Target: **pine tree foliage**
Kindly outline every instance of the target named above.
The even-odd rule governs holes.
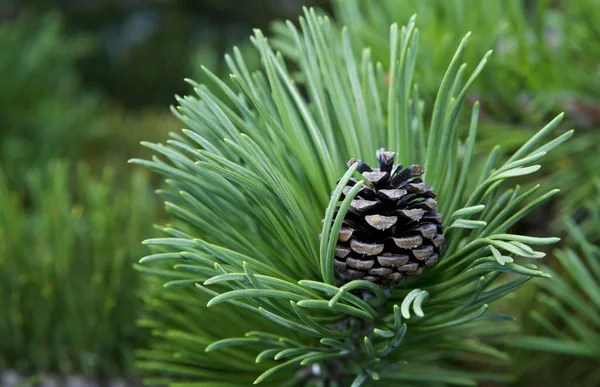
[[[559,0],[550,2],[546,0],[507,0],[500,2],[474,2],[467,0],[446,1],[442,0],[375,0],[367,2],[356,0],[332,0],[336,17],[347,26],[357,44],[372,47],[374,59],[389,60],[387,27],[391,22],[408,20],[414,13],[418,14],[423,31],[421,45],[423,53],[418,71],[424,95],[433,95],[446,68],[444,59],[454,51],[453,43],[466,31],[471,31],[479,37],[465,52],[465,60],[469,62],[477,60],[480,50],[492,48],[498,52],[488,70],[482,74],[474,91],[486,99],[482,101],[488,114],[503,122],[510,120],[535,124],[560,106],[572,112],[568,117],[580,127],[598,123],[597,113],[582,108],[597,99],[598,79],[595,72],[600,52],[595,42],[599,32],[596,20],[600,12],[600,3],[586,0]],[[519,137],[513,135],[515,142]]]
[[[508,160],[499,164],[497,148],[484,160],[474,159],[479,105],[473,105],[468,136],[464,139],[456,130],[467,92],[489,58],[490,52],[470,71],[462,62],[468,35],[459,43],[436,97],[429,126],[425,127],[424,106],[414,82],[419,34],[414,16],[405,27],[390,26],[390,63],[373,62],[368,49],[357,53],[346,29],[340,29],[312,10],[306,10],[298,25],[286,23],[297,55],[293,59],[273,50],[265,36],[258,29],[251,39],[261,58],[261,69],[250,73],[237,49],[228,57],[232,86],[213,76],[210,86],[192,83],[197,95],[180,98],[174,112],[188,127],[163,144],[144,144],[158,154],[151,160],[132,160],[166,176],[167,189],[158,190],[174,223],[162,227],[165,237],[145,240],[155,251],[141,260],[140,269],[164,282],[167,289],[148,291],[150,310],[140,324],[151,328],[156,336],[152,347],[139,352],[139,366],[146,371],[149,383],[203,386],[243,386],[251,382],[278,385],[363,385],[374,383],[412,385],[474,385],[475,380],[505,380],[505,375],[453,367],[460,359],[501,364],[508,362],[507,355],[486,342],[489,337],[512,330],[511,317],[488,312],[488,305],[525,284],[530,278],[548,276],[530,261],[545,256],[534,248],[559,240],[510,234],[510,228],[559,190],[523,189],[510,183],[511,179],[536,173],[538,160],[573,134],[553,135],[562,118],[561,114],[520,147]],[[345,164],[353,156],[374,164],[375,151],[381,147],[397,152],[400,163],[425,165],[424,181],[436,191],[439,211],[445,215],[447,249],[436,267],[385,292],[368,281],[356,280],[337,286],[332,257],[342,220],[362,182],[341,200],[342,189],[357,170]],[[227,100],[215,98],[217,91],[226,94]]]
[[[538,290],[535,301],[536,306],[529,313],[535,328],[526,330],[525,334],[510,338],[507,342],[514,346],[528,350],[523,372],[528,377],[542,380],[547,368],[550,364],[553,369],[552,375],[557,375],[562,385],[595,386],[600,378],[600,373],[596,366],[600,360],[600,239],[597,235],[597,231],[600,226],[600,181],[596,181],[596,196],[583,205],[585,215],[580,219],[567,219],[563,224],[568,236],[565,246],[552,252],[557,264],[544,270],[552,275],[552,281],[542,281],[537,284]],[[536,351],[538,356],[530,356],[531,351]]]

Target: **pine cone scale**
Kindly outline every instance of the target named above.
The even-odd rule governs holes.
[[[348,248],[343,246],[337,246],[335,250],[335,257],[340,258],[344,258],[350,254],[351,250],[351,249]]]
[[[354,231],[353,229],[346,227],[342,227],[339,234],[338,239],[339,241],[344,242],[348,241],[351,237]]]
[[[358,212],[365,212],[375,207],[375,206],[380,203],[378,201],[374,201],[368,200],[361,199],[357,200],[353,200],[350,205],[350,207],[354,210]]]
[[[352,239],[350,243],[351,250],[358,254],[367,255],[376,255],[382,252],[384,248],[384,244],[371,244],[362,242],[355,239]]]
[[[437,234],[437,226],[431,223],[425,223],[420,226],[413,229],[419,231],[422,236],[430,240],[436,236]]]
[[[369,225],[378,230],[383,231],[388,229],[395,225],[398,220],[397,216],[370,215],[369,215],[365,216],[366,221]]]
[[[381,255],[377,257],[377,262],[382,266],[394,266],[398,267],[408,263],[409,259],[409,255],[389,255],[385,256]]]
[[[421,220],[421,219],[424,215],[426,211],[422,209],[402,209],[404,210],[400,210],[397,212],[407,219],[417,222]]]
[[[374,265],[374,261],[369,260],[365,261],[359,259],[349,258],[345,260],[347,261],[346,262],[349,267],[357,270],[361,270],[365,271],[371,269]]]
[[[420,236],[416,235],[414,236],[410,236],[403,238],[392,238],[396,246],[402,249],[409,249],[409,250],[420,246],[423,242],[423,238]]]
[[[382,189],[378,191],[379,197],[383,196],[384,199],[398,200],[407,194],[407,191],[403,189]]]
[[[433,246],[429,245],[421,248],[412,250],[413,255],[417,260],[422,261],[429,257],[433,254],[434,250]]]
[[[425,265],[427,266],[431,266],[436,264],[438,260],[439,257],[438,254],[433,254],[425,261]]]

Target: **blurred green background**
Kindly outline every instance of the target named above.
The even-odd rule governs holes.
[[[203,79],[199,66],[204,65],[218,74],[223,73],[224,54],[234,45],[246,46],[253,27],[267,29],[271,19],[294,18],[304,5],[319,5],[319,1],[279,0],[224,1],[220,0],[129,1],[125,0],[54,1],[34,0],[10,1],[0,7],[0,70],[3,74],[0,101],[2,159],[24,165],[58,157],[79,158],[102,163],[119,157],[123,160],[130,157],[139,139],[157,140],[178,126],[167,107],[174,102],[174,94],[187,94],[191,90],[183,78]]]
[[[127,158],[145,155],[139,141],[166,141],[168,133],[182,126],[169,110],[175,96],[192,92],[184,77],[203,82],[202,65],[225,78],[224,54],[237,44],[250,64],[257,59],[247,39],[254,27],[274,32],[273,43],[285,52],[287,39],[278,20],[295,19],[303,6],[316,6],[346,26],[357,47],[369,46],[375,59],[386,61],[389,23],[404,24],[416,12],[421,35],[417,81],[429,109],[452,52],[466,31],[473,31],[467,56],[471,66],[489,49],[497,51],[469,98],[482,100],[481,150],[488,150],[498,143],[507,151],[519,144],[558,111],[566,111],[569,125],[578,129],[577,136],[548,162],[550,172],[541,178],[552,187],[566,188],[566,195],[541,210],[531,225],[534,234],[549,230],[565,236],[564,218],[586,219],[585,232],[589,237],[600,222],[591,223],[584,201],[598,201],[600,160],[597,156],[600,139],[600,2],[593,0],[423,1],[401,0],[46,0],[0,1],[0,373],[11,369],[24,376],[83,374],[135,381],[134,352],[149,335],[134,324],[142,303],[139,290],[145,284],[131,265],[144,254],[140,241],[153,235],[152,225],[163,215],[153,189],[160,185],[144,172],[126,165]],[[512,307],[527,309],[534,295],[527,295]],[[518,369],[524,380],[535,380],[539,374]],[[564,363],[564,358],[556,356],[537,368],[556,362]],[[600,376],[587,376],[592,386]]]

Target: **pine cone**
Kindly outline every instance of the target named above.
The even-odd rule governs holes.
[[[419,178],[425,170],[419,165],[412,165],[405,169],[400,165],[393,165],[396,154],[382,149],[376,152],[380,169],[373,169],[361,160],[352,159],[348,162],[349,166],[358,163],[357,171],[361,173],[366,181],[352,202],[350,208],[345,217],[335,252],[335,267],[340,278],[345,281],[361,278],[375,283],[384,288],[400,282],[408,276],[419,276],[425,267],[436,265],[444,246],[442,215],[435,211],[437,204],[434,192]],[[352,178],[344,189],[344,197],[359,180]]]

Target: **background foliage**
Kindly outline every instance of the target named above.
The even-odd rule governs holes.
[[[483,2],[426,0],[422,1],[375,0],[377,6],[356,0],[334,2],[338,16],[354,35],[356,44],[371,47],[374,57],[384,61],[388,56],[386,26],[394,21],[406,20],[415,13],[420,15],[423,32],[420,39],[423,62],[415,72],[422,84],[423,93],[434,94],[445,70],[445,59],[454,51],[454,42],[468,30],[480,37],[465,52],[467,64],[476,62],[481,53],[491,49],[496,50],[496,57],[474,87],[474,92],[482,101],[486,113],[507,123],[537,123],[565,109],[579,127],[597,124],[598,117],[594,115],[594,104],[597,100],[597,69],[598,47],[593,42],[599,31],[592,21],[600,8],[595,2],[585,1],[570,2],[537,0],[526,3],[519,0],[487,3]],[[575,65],[578,71],[565,71]]]
[[[83,36],[66,36],[63,30],[60,15],[52,12],[40,17],[25,13],[16,20],[0,24],[0,71],[3,75],[0,91],[0,125],[2,132],[0,139],[0,160],[15,167],[24,167],[34,165],[55,157],[73,157],[82,156],[87,143],[107,131],[105,119],[98,114],[100,100],[96,94],[82,88],[76,69],[76,64],[89,50],[90,40]]]
[[[129,376],[132,372],[132,349],[141,342],[145,332],[135,329],[134,322],[140,308],[139,291],[141,280],[131,266],[132,260],[144,251],[138,241],[149,233],[155,216],[155,205],[146,174],[138,172],[127,176],[118,176],[113,168],[106,168],[96,175],[85,164],[53,163],[47,166],[29,170],[25,177],[26,185],[18,189],[11,187],[4,171],[0,170],[0,259],[2,263],[0,297],[0,365],[26,372],[57,372],[64,375],[76,372]]]

